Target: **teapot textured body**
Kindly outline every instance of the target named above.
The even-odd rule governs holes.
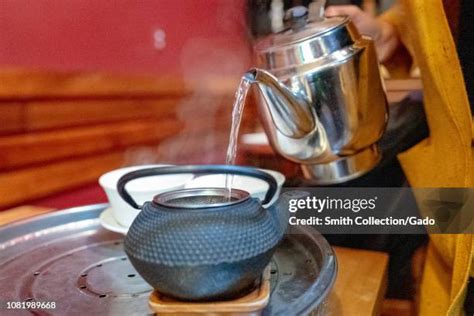
[[[372,40],[360,35],[350,20],[345,17],[328,18],[317,21],[307,21],[305,16],[295,17],[291,27],[261,40],[255,45],[257,68],[251,69],[246,75],[247,80],[251,81],[255,89],[261,119],[272,147],[285,158],[300,163],[305,177],[312,180],[315,184],[330,184],[344,182],[357,177],[369,171],[378,164],[381,157],[376,144],[384,132],[388,116],[387,102],[379,70],[378,60]]]
[[[267,209],[263,208],[261,200],[251,197],[246,191],[232,190],[229,198],[227,189],[221,188],[207,188],[183,189],[162,193],[140,207],[133,200],[125,189],[125,184],[133,179],[149,176],[180,173],[228,173],[259,178],[270,184],[264,203],[271,201],[278,185],[270,174],[252,168],[236,166],[175,166],[140,170],[127,174],[119,180],[118,189],[122,197],[133,206],[142,209],[130,228],[125,239],[125,250],[133,266],[148,283],[163,294],[183,300],[209,300],[233,298],[254,287],[271,258],[285,232],[288,222],[287,199],[283,197]],[[304,193],[288,192],[292,198]]]

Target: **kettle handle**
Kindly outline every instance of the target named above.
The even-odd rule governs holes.
[[[135,179],[152,176],[193,173],[191,174],[226,174],[246,176],[260,179],[266,182],[269,186],[263,202],[261,203],[264,205],[270,202],[276,194],[278,187],[278,185],[274,177],[268,173],[254,168],[234,165],[187,165],[185,166],[170,166],[150,168],[133,171],[122,176],[117,183],[117,190],[122,199],[126,201],[131,206],[136,209],[141,209],[143,206],[138,205],[128,192],[125,187],[128,182]]]

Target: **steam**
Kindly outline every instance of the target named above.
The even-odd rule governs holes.
[[[241,45],[236,49],[235,45],[229,45],[230,39],[224,35],[238,23],[245,31],[242,1],[220,1],[216,9],[218,18],[218,29],[223,35],[216,38],[193,38],[187,41],[182,48],[180,56],[182,76],[187,90],[192,92],[180,100],[176,107],[178,124],[184,125],[181,131],[177,134],[168,138],[155,147],[142,147],[131,149],[126,153],[126,165],[155,163],[188,164],[201,164],[224,163],[230,130],[233,97],[241,76],[249,66],[249,46],[244,40],[240,40]],[[238,5],[242,11],[242,16],[236,15],[235,10]],[[218,120],[227,120],[225,124]]]

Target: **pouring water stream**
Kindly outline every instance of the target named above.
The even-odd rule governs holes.
[[[227,165],[231,165],[235,164],[236,154],[237,154],[238,140],[239,131],[242,118],[243,111],[247,94],[251,86],[251,82],[250,73],[246,73],[241,79],[240,83],[237,90],[235,94],[232,113],[232,118],[231,129],[229,137],[229,144],[227,149],[226,162]],[[225,186],[228,196],[229,201],[231,197],[232,184],[233,180],[233,175],[226,175],[225,182]]]

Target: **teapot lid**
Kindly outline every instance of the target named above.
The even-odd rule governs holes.
[[[243,202],[250,197],[249,193],[245,191],[233,188],[229,191],[224,188],[193,188],[189,189],[184,189],[165,192],[157,195],[153,198],[153,202],[155,205],[159,205],[170,208],[185,209],[195,209],[212,208],[228,206]]]

